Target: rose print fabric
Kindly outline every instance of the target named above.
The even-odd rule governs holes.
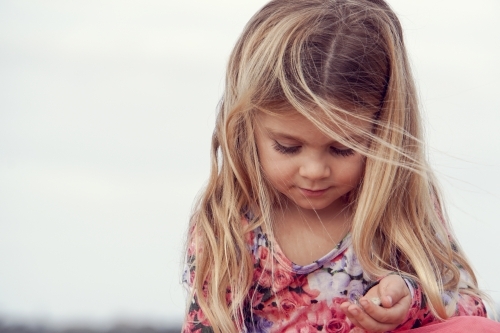
[[[271,252],[272,239],[259,228],[250,233],[248,240],[248,248],[254,259],[254,267],[253,282],[245,308],[244,326],[247,333],[270,333],[313,332],[358,333],[364,331],[352,325],[348,319],[340,309],[340,305],[346,300],[355,301],[369,289],[373,281],[369,281],[365,276],[352,247],[350,233],[338,245],[322,258],[305,266],[296,265],[283,254],[277,243],[272,244],[274,248],[274,256]],[[395,331],[402,331],[422,326],[436,320],[426,306],[419,287],[411,281],[405,279],[412,295],[412,305],[404,322]],[[196,296],[192,301],[184,324],[183,333],[198,332],[203,333],[212,331],[196,301]],[[481,300],[465,294],[460,294],[457,308],[456,315],[467,315],[486,316],[486,311]],[[186,269],[183,280],[187,286],[191,286],[194,268]],[[192,262],[194,258],[193,248],[188,253],[188,261]],[[448,294],[443,296],[445,300],[455,295]]]

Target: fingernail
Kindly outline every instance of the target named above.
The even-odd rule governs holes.
[[[388,298],[389,306],[392,306],[393,302],[392,304],[393,300],[392,302],[392,297],[390,296],[386,296],[387,300]]]
[[[362,299],[361,301],[360,299],[360,305],[364,308],[365,308],[369,305],[367,300],[366,299]]]
[[[360,312],[361,311],[357,308],[355,308],[350,311],[353,315],[358,315]]]

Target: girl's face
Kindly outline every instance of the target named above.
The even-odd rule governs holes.
[[[345,195],[357,187],[363,175],[364,169],[364,156],[324,135],[319,129],[303,116],[296,112],[282,117],[268,115],[260,112],[256,117],[256,141],[260,162],[266,177],[270,184],[300,210],[308,210],[340,212],[347,204]],[[359,125],[369,129],[370,124],[362,124],[357,121]]]

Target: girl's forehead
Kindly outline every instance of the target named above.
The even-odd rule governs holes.
[[[362,132],[369,131],[373,125],[371,121],[365,118],[354,115],[343,113],[338,116],[339,121],[337,121],[324,115],[316,115],[309,118],[295,110],[291,110],[288,112],[273,113],[261,112],[257,112],[256,117],[257,126],[264,127],[267,131],[272,130],[292,131],[298,127],[306,127],[310,130],[316,130],[321,131],[319,127],[313,122],[318,122],[330,130],[339,134],[344,133],[348,135],[351,134],[356,134],[356,132]]]

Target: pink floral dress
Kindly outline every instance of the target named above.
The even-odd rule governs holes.
[[[278,332],[300,332],[355,333],[364,331],[354,326],[340,309],[340,305],[347,300],[354,301],[364,294],[374,283],[366,278],[354,252],[349,234],[333,249],[327,254],[313,263],[303,266],[293,263],[283,254],[278,244],[274,243],[274,255],[271,255],[271,245],[272,239],[259,228],[249,234],[248,247],[254,259],[253,283],[249,293],[248,301],[245,305],[246,315],[244,319],[245,332],[265,333]],[[412,304],[405,320],[394,332],[419,327],[434,322],[435,319],[426,305],[420,289],[412,280],[405,279],[412,295]],[[194,297],[191,302],[182,333],[196,332],[207,333],[212,331]],[[455,315],[467,315],[486,316],[486,310],[481,300],[464,293],[457,295],[459,300]],[[189,289],[195,269],[186,270],[183,279]],[[188,252],[188,262],[194,260],[193,246]],[[445,303],[455,296],[447,292],[443,297]],[[467,288],[467,281],[463,281],[460,288]]]

